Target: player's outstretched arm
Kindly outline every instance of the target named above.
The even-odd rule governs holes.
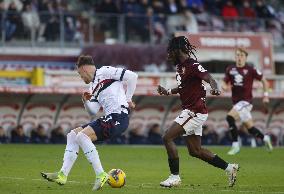
[[[269,89],[268,82],[264,76],[261,80],[263,87],[263,103],[269,103],[269,95],[268,91]]]
[[[99,103],[97,102],[92,102],[88,100],[87,101],[83,101],[85,109],[90,115],[96,115],[100,108],[101,107]]]
[[[217,96],[221,94],[221,92],[218,88],[218,86],[216,80],[209,74],[208,74],[202,79],[205,81],[210,84],[211,88],[210,94],[211,93],[212,95],[216,95]]]
[[[124,69],[120,68],[117,68],[109,66],[105,68],[104,74],[111,79],[122,81],[126,82],[127,87],[126,90],[126,99],[129,105],[129,108],[135,108],[135,104],[132,101],[132,97],[135,91],[137,82],[138,76],[136,73],[129,70]]]
[[[221,86],[222,91],[225,91],[226,92],[230,90],[230,84],[227,83],[223,80],[222,79]]]
[[[161,95],[165,95],[178,94],[178,86],[177,88],[169,89],[168,90],[163,87],[159,85],[158,84],[157,92]]]
[[[133,109],[135,108],[135,104],[132,100],[132,98],[134,94],[135,91],[138,78],[138,75],[135,73],[129,70],[126,70],[124,75],[122,81],[125,81],[127,85],[126,94],[126,99],[129,105],[129,108]]]

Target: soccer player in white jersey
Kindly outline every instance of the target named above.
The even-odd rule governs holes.
[[[62,167],[59,172],[53,173],[41,173],[42,177],[50,181],[63,185],[66,183],[68,175],[77,158],[80,146],[86,157],[91,164],[96,174],[96,179],[92,190],[99,190],[105,183],[108,179],[108,174],[104,171],[95,146],[91,141],[105,140],[120,134],[127,129],[129,122],[129,109],[135,108],[135,104],[131,101],[135,90],[138,76],[137,74],[129,70],[108,66],[104,66],[97,70],[96,67],[91,56],[80,56],[77,62],[77,70],[80,76],[85,83],[90,85],[89,92],[85,92],[82,97],[86,109],[93,114],[97,113],[102,106],[105,114],[106,115],[85,125],[81,126],[70,131],[67,135],[67,143],[64,155]],[[123,82],[126,82],[127,88],[125,92],[123,86]]]

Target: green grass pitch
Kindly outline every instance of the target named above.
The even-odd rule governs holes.
[[[271,153],[266,152],[265,148],[242,148],[240,154],[235,156],[227,156],[228,147],[207,147],[226,160],[232,162],[236,162],[240,164],[241,168],[238,175],[237,182],[234,188],[227,187],[228,182],[224,171],[213,167],[204,162],[189,156],[185,147],[179,147],[180,161],[180,168],[182,183],[180,187],[168,189],[159,187],[159,182],[167,177],[169,173],[165,149],[161,146],[120,146],[98,145],[97,147],[104,167],[107,171],[113,168],[120,168],[124,170],[127,176],[126,185],[122,188],[118,189],[114,189],[106,185],[97,193],[150,194],[158,194],[207,193],[214,193],[218,194],[227,193],[264,193],[277,194],[284,193],[284,148],[277,148]],[[0,194],[58,194],[56,193],[65,194],[94,193],[91,191],[95,176],[92,167],[81,152],[70,174],[66,185],[60,186],[42,179],[40,175],[40,171],[55,171],[60,169],[65,145],[0,145]]]

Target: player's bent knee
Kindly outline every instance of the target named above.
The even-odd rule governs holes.
[[[191,149],[189,152],[189,154],[193,157],[199,158],[201,154],[201,150],[199,149]]]
[[[76,141],[80,144],[84,143],[84,139],[85,141],[87,137],[88,138],[92,141],[96,141],[97,140],[97,136],[95,134],[89,135],[85,133],[82,131],[80,131],[76,136]]]
[[[77,134],[84,129],[82,127],[78,127],[72,130],[71,131],[75,132]]]
[[[227,115],[226,119],[229,124],[230,125],[234,125],[235,123],[235,118],[233,116],[229,115]]]
[[[76,137],[76,133],[72,130],[66,135],[67,139],[73,138],[71,137]]]
[[[81,145],[88,139],[92,140],[90,138],[90,137],[82,132],[79,132],[76,136],[76,141],[77,141],[79,145]]]
[[[167,142],[171,140],[172,139],[168,136],[170,135],[165,134],[162,136],[163,142]]]

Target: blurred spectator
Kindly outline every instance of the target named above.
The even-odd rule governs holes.
[[[222,145],[231,145],[232,144],[232,140],[231,133],[229,130],[226,130],[224,136],[220,139],[219,144]]]
[[[154,18],[152,18],[154,25],[154,32],[156,40],[154,41],[157,43],[161,43],[166,37],[166,12],[164,3],[156,0],[154,0],[152,3],[151,8],[148,9],[148,14]]]
[[[257,0],[256,3],[255,9],[256,11],[256,15],[260,18],[273,18],[275,16],[275,12],[273,8],[271,6],[264,3],[263,0]]]
[[[31,132],[31,142],[34,143],[42,143],[40,144],[48,143],[48,138],[45,131],[44,127],[41,125],[39,125],[36,129]]]
[[[26,27],[31,35],[33,40],[36,38],[36,33],[38,32],[40,25],[39,15],[38,15],[37,11],[33,9],[31,4],[26,4],[25,6],[24,4],[24,9],[22,13],[22,19],[24,27]]]
[[[192,13],[197,14],[202,13],[204,10],[204,5],[203,0],[186,0],[187,4],[188,8],[189,7],[192,12]]]
[[[14,1],[9,4],[8,12],[7,13],[5,23],[5,28],[6,40],[8,41],[12,39],[17,30],[21,30],[22,23],[21,18],[20,12],[17,9],[16,4]]]
[[[9,9],[9,8],[12,3],[15,5],[13,5],[17,11],[21,11],[23,7],[23,0],[2,0],[0,1],[4,2],[5,8],[6,10]]]
[[[159,124],[155,124],[149,129],[148,136],[148,143],[151,144],[162,144],[163,142],[161,132],[160,126]]]
[[[96,11],[98,13],[102,13],[103,15],[98,17],[99,21],[100,19],[100,24],[103,32],[106,39],[109,38],[113,38],[117,39],[118,37],[118,31],[117,33],[118,25],[118,16],[114,14],[118,14],[119,12],[119,10],[117,4],[112,0],[104,0],[97,6]]]
[[[63,128],[60,126],[58,127],[53,130],[52,129],[50,140],[51,143],[58,144],[65,144],[66,142],[66,137],[65,137]]]
[[[167,0],[166,6],[167,19],[167,24],[168,34],[171,35],[177,31],[185,31],[185,27],[183,19],[183,15],[181,14],[182,12],[180,4],[177,1],[173,0]]]
[[[147,143],[146,139],[144,135],[141,127],[138,127],[131,129],[129,133],[129,139],[128,137],[129,143],[130,144],[145,144]]]
[[[107,142],[110,144],[126,144],[127,143],[127,139],[126,139],[125,135],[121,134],[123,135],[113,137]]]
[[[145,7],[141,5],[138,1],[134,0],[128,0],[123,3],[122,12],[127,15],[126,16],[126,21],[125,19],[126,25],[126,41],[130,41],[136,38],[138,38],[143,42],[149,41],[149,18],[145,17],[147,12],[147,10],[145,10]]]
[[[256,13],[255,11],[251,6],[250,2],[247,0],[243,2],[243,7],[241,9],[241,16],[249,18],[254,18],[256,17]]]
[[[239,136],[241,139],[241,141],[242,145],[246,146],[250,146],[251,144],[251,139],[254,138],[250,135],[249,134],[246,129],[244,132],[244,130],[240,130],[239,132]]]
[[[11,136],[11,143],[29,143],[29,139],[24,133],[23,127],[20,125],[18,125],[13,131],[12,129]]]
[[[198,26],[197,21],[194,14],[189,11],[190,10],[185,10],[183,13],[183,18],[185,29],[185,30],[191,34],[198,33],[199,29],[198,31]]]
[[[222,12],[222,16],[226,18],[235,18],[239,16],[239,14],[237,8],[234,6],[232,1],[230,0],[228,0],[224,6],[223,5]]]
[[[204,0],[205,7],[208,12],[214,15],[221,16],[221,11],[223,7],[223,0]]]
[[[7,136],[6,137],[5,132],[3,128],[3,127],[0,126],[0,144],[3,143],[8,143],[8,139],[9,140]]]
[[[43,0],[39,2],[39,11],[41,11],[40,20],[41,25],[40,28],[39,37],[39,41],[44,41],[45,39],[51,41],[57,40],[59,37],[59,17],[57,7],[58,9],[56,2],[54,1]]]
[[[217,145],[218,143],[218,136],[216,132],[212,129],[209,129],[209,127],[205,125],[201,127],[203,128],[202,135],[202,144],[205,145]]]
[[[119,10],[116,3],[115,4],[113,0],[102,0],[100,4],[99,2],[99,5],[96,6],[96,12],[101,13],[112,13],[114,14],[119,13]]]
[[[3,14],[5,11],[5,5],[3,1],[0,1],[0,20],[1,22],[4,18],[5,19],[5,15],[3,18]],[[5,31],[6,29],[6,23],[4,20],[4,24],[3,21],[0,26],[0,34],[2,35],[3,28]]]
[[[39,2],[38,9],[40,13],[39,18],[40,16],[40,25],[38,37],[38,41],[40,42],[45,41],[45,37],[44,36],[45,32],[49,17],[47,11],[48,13],[48,5],[47,7],[48,0],[43,0]]]
[[[181,8],[179,3],[175,0],[167,0],[165,5],[166,11],[166,13],[170,15],[174,15],[179,13],[181,12]]]

